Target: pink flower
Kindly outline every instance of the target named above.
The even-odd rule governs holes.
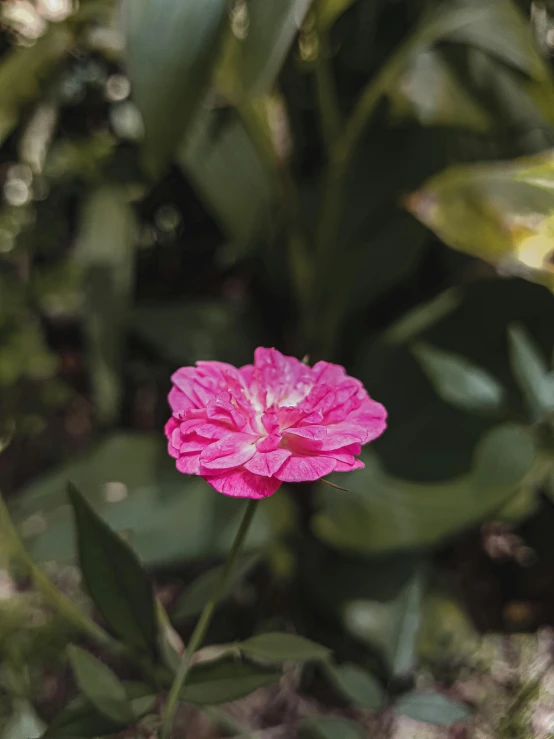
[[[386,409],[369,397],[361,382],[348,376],[343,367],[321,361],[311,368],[294,358],[284,356],[275,349],[257,348],[254,364],[238,368],[216,361],[197,362],[195,367],[183,367],[172,375],[173,387],[168,395],[172,415],[165,428],[170,455],[176,459],[176,467],[181,473],[199,475],[218,491],[230,496],[259,499],[272,495],[283,482],[314,481],[332,472],[353,470],[365,466],[356,458],[362,446],[376,438],[386,429]]]

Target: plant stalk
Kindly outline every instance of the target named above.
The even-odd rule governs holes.
[[[162,739],[169,739],[174,715],[182,691],[186,683],[194,654],[200,648],[218,603],[225,589],[230,573],[244,542],[256,509],[256,500],[249,500],[231,549],[220,577],[209,600],[204,608],[196,625],[188,645],[185,650],[169,693],[163,719],[161,735]]]

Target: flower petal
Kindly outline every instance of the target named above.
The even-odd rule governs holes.
[[[313,481],[333,472],[337,464],[336,460],[330,457],[322,456],[298,456],[294,455],[289,458],[275,474],[278,479],[284,482],[294,482]]]
[[[183,474],[197,475],[200,474],[200,454],[192,452],[193,453],[179,455],[176,464],[177,470]]]
[[[263,477],[242,469],[229,471],[218,475],[208,476],[202,475],[205,480],[217,491],[226,495],[234,497],[257,499],[261,499],[269,496],[273,494],[281,484],[281,481],[273,477]]]
[[[255,443],[258,437],[256,435],[236,432],[228,434],[221,439],[207,446],[201,454],[201,465],[209,475],[211,470],[223,470],[235,468],[249,460],[256,453]]]
[[[257,451],[255,455],[248,461],[244,465],[245,469],[255,474],[267,477],[273,477],[287,459],[291,456],[291,452],[285,449],[277,449],[267,452],[263,452]]]

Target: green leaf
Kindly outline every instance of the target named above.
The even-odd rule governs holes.
[[[420,563],[410,567],[410,576],[391,597],[384,600],[356,599],[346,603],[343,609],[343,615],[346,628],[357,638],[380,651],[391,675],[400,678],[404,678],[412,674],[417,664],[417,648],[422,616],[422,607],[425,584],[424,572]]]
[[[341,15],[353,4],[354,0],[316,0],[316,16],[319,31],[323,33],[327,32]]]
[[[86,201],[82,211],[76,248],[73,253],[73,260],[82,268],[87,285],[85,326],[86,348],[91,371],[93,397],[99,420],[104,423],[113,423],[118,417],[122,397],[121,376],[122,354],[125,346],[124,335],[127,323],[133,286],[136,223],[134,213],[121,188],[105,186],[93,191]]]
[[[185,702],[201,705],[216,705],[240,699],[260,688],[278,682],[281,677],[281,673],[274,670],[268,670],[233,659],[229,659],[215,663],[194,666],[190,673],[190,678],[181,695],[181,699]]]
[[[540,418],[554,408],[554,374],[548,371],[547,363],[540,350],[536,345],[524,327],[516,324],[508,327],[508,334],[510,353],[510,364],[512,372],[520,387],[535,418]]]
[[[235,252],[241,254],[256,236],[272,227],[270,207],[276,196],[276,187],[253,142],[244,124],[236,113],[228,110],[223,112],[217,110],[202,112],[195,120],[191,131],[178,151],[178,160],[209,209],[218,220],[233,243]]]
[[[483,50],[515,68],[537,79],[542,79],[548,75],[544,61],[537,49],[527,20],[511,0],[492,0],[484,5],[478,0],[454,0],[445,5],[446,13],[451,13],[454,20],[454,27],[445,37],[451,40],[468,44]],[[460,19],[456,24],[456,15]]]
[[[293,42],[309,8],[312,0],[281,0],[277,3],[272,0],[257,0],[248,3],[248,32],[240,47],[240,60],[239,83],[245,95],[263,95],[271,90]]]
[[[439,396],[448,403],[472,411],[495,411],[501,407],[504,395],[503,389],[499,382],[485,370],[475,365],[465,358],[422,343],[416,343],[413,348],[413,353],[431,382]]]
[[[74,512],[77,529],[79,558],[85,584],[89,593],[106,622],[118,637],[131,646],[155,653],[157,649],[157,625],[152,587],[147,575],[135,554],[125,542],[107,526],[73,485],[69,483],[68,492]]]
[[[466,165],[449,169],[428,180],[420,190],[410,196],[406,202],[407,208],[452,248],[483,259],[501,268],[504,273],[517,275],[550,286],[554,284],[554,279],[549,259],[553,250],[552,241],[554,202],[554,161],[551,155],[543,154],[504,163]]]
[[[364,470],[343,474],[337,482],[352,491],[352,495],[340,496],[321,486],[320,492],[323,507],[313,520],[312,525],[316,535],[330,545],[347,552],[372,553],[419,546],[429,546],[495,512],[513,496],[533,465],[535,457],[534,441],[528,429],[514,424],[504,424],[497,427],[485,436],[474,454],[472,472],[448,482],[420,484],[392,477],[385,472],[375,455],[370,453],[363,456],[366,466]]]
[[[274,632],[254,636],[236,645],[245,655],[259,659],[278,662],[295,661],[325,660],[329,658],[331,650],[324,646],[302,637],[291,634]]]
[[[366,735],[362,728],[352,721],[340,718],[319,716],[306,719],[303,726],[314,739],[363,739]]]
[[[12,715],[4,722],[0,732],[0,739],[36,739],[43,736],[44,728],[44,724],[37,715],[31,704],[25,701],[17,701],[14,706]]]
[[[439,693],[408,693],[398,700],[394,707],[395,713],[421,722],[437,726],[450,726],[467,718],[471,712],[466,705]]]
[[[211,569],[201,575],[183,591],[170,615],[173,621],[189,618],[200,613],[213,593],[216,585],[219,581],[223,569],[223,565]],[[243,558],[232,570],[227,582],[225,591],[219,599],[220,603],[230,596],[237,586],[248,574],[259,561],[259,555],[255,554]]]
[[[129,3],[127,9],[127,48],[128,72],[133,88],[133,95],[142,115],[145,127],[144,158],[147,169],[157,175],[168,164],[205,94],[217,56],[221,36],[227,17],[227,0],[158,0],[150,3]]]
[[[466,128],[477,131],[488,131],[492,125],[491,118],[472,96],[449,67],[440,52],[433,48],[416,53],[396,86],[390,88],[389,93],[393,103],[392,112],[395,117],[402,118],[413,115],[422,125]]]
[[[423,22],[420,34],[423,41],[434,43],[441,40],[448,40],[463,43],[480,49],[521,71],[537,79],[541,79],[547,76],[546,67],[535,45],[527,22],[511,0],[493,0],[485,4],[477,0],[453,0],[440,4],[434,8]]]
[[[111,720],[125,724],[133,722],[134,716],[124,686],[110,669],[87,652],[71,644],[68,648],[69,657],[78,685],[83,693],[97,709],[101,713]]]
[[[80,695],[63,708],[56,716],[43,736],[43,739],[94,739],[100,736],[115,734],[127,727],[130,722],[111,719],[104,715],[89,700]],[[136,721],[154,708],[155,699],[147,695],[144,687],[137,684],[126,684],[125,689],[133,715]]]
[[[92,704],[80,696],[70,703],[58,713],[44,734],[42,739],[95,739],[100,736],[112,734],[127,727],[127,722],[115,721],[106,717]]]
[[[149,567],[165,566],[186,560],[213,557],[225,557],[232,543],[241,514],[230,497],[214,494],[202,479],[182,476],[176,469],[174,461],[167,453],[167,446],[161,434],[120,433],[110,435],[87,453],[73,458],[23,489],[10,499],[10,512],[32,556],[38,561],[74,562],[76,545],[71,511],[64,489],[69,478],[82,490],[87,500],[110,526],[131,542],[141,561]],[[294,522],[294,508],[284,488],[279,496],[272,496],[262,501],[247,538],[245,552],[266,547],[283,533],[283,523],[290,525]]]
[[[392,604],[390,628],[386,644],[386,654],[393,676],[400,677],[411,674],[416,664],[416,651],[422,614],[422,607],[424,588],[424,579],[422,571],[417,570],[413,576],[402,590]]]
[[[358,665],[351,663],[336,665],[328,663],[326,669],[332,681],[340,692],[354,705],[366,709],[377,710],[383,705],[384,693],[382,686],[376,678]]]

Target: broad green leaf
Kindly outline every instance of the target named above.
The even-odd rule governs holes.
[[[434,42],[441,40],[460,42],[480,49],[508,64],[538,79],[544,78],[547,74],[546,67],[535,45],[527,22],[511,0],[491,0],[485,4],[478,0],[451,0],[433,9],[423,23],[421,33],[422,39]]]
[[[482,108],[458,79],[438,50],[428,49],[416,54],[396,85],[388,90],[392,101],[392,112],[394,116],[401,118],[413,116],[423,125],[460,127],[478,131],[488,131],[492,125],[492,120],[486,111]]]
[[[0,739],[37,739],[42,736],[45,728],[43,722],[37,715],[31,704],[24,701],[17,701],[13,707],[13,713],[3,724],[2,728],[0,728]]]
[[[79,559],[85,585],[96,606],[109,626],[119,638],[129,645],[155,653],[157,649],[157,626],[152,586],[136,555],[130,548],[96,513],[74,486],[70,483],[68,490],[76,521]]]
[[[112,734],[127,727],[127,722],[114,721],[101,714],[96,707],[88,701],[80,697],[70,703],[58,713],[44,734],[42,739],[95,739],[100,736]]]
[[[99,712],[113,721],[124,724],[133,722],[134,716],[124,686],[110,669],[87,652],[71,644],[68,648],[69,658],[79,687],[85,696]]]
[[[147,169],[156,174],[162,171],[169,162],[204,96],[217,58],[221,35],[227,18],[227,2],[223,0],[159,0],[148,3],[129,3],[127,9],[127,51],[128,71],[133,89],[133,95],[142,115],[145,127],[144,158]]]
[[[255,636],[236,645],[241,652],[247,656],[263,660],[276,662],[295,661],[327,660],[332,652],[326,647],[300,636],[284,633],[272,632]]]
[[[185,589],[172,610],[171,616],[173,621],[183,620],[192,616],[199,614],[213,593],[214,589],[220,578],[223,570],[223,565],[211,569],[201,575]],[[227,582],[225,591],[219,600],[220,603],[231,595],[233,591],[237,586],[248,574],[259,561],[259,556],[255,554],[243,558],[232,570]]]
[[[63,708],[54,719],[43,736],[43,739],[94,739],[101,736],[114,734],[124,729],[128,724],[127,720],[123,721],[110,719],[98,710],[92,702],[80,695]],[[135,696],[134,685],[126,685],[125,689],[132,712],[136,720],[152,710],[153,706],[152,699],[145,694]]]
[[[317,716],[306,719],[303,725],[313,739],[363,739],[366,735],[363,729],[358,725],[352,721],[343,718],[331,717]]]
[[[523,326],[519,325],[513,325],[508,328],[508,335],[510,350],[510,363],[512,372],[535,418],[539,418],[554,409],[554,373],[548,371],[548,367],[545,359],[536,345]]]
[[[245,95],[260,95],[270,92],[307,12],[313,0],[281,0],[277,3],[272,0],[249,0],[248,5],[248,33],[240,45],[239,83]]]
[[[94,190],[85,203],[81,215],[77,245],[73,254],[74,261],[82,268],[87,286],[85,323],[86,347],[90,367],[93,396],[99,420],[104,423],[113,423],[118,417],[122,395],[121,380],[121,367],[122,355],[125,344],[124,336],[132,294],[134,267],[134,249],[136,234],[136,226],[134,213],[121,188],[105,186]]]
[[[63,26],[52,25],[47,32],[31,46],[16,47],[3,56],[0,65],[0,143],[2,143],[17,124],[21,108],[40,94],[40,82],[50,74],[62,60],[73,44],[73,39],[67,28]]]
[[[464,357],[450,353],[423,343],[416,343],[413,348],[413,353],[438,394],[443,400],[454,405],[470,411],[494,411],[501,408],[504,392],[500,383],[485,370],[475,365]]]
[[[406,203],[408,209],[450,246],[458,250],[483,259],[499,267],[503,272],[516,274],[549,286],[554,286],[554,270],[549,261],[553,250],[552,237],[554,230],[554,160],[549,153],[503,163],[470,165],[452,168],[428,180],[421,189],[409,197]]]
[[[398,700],[394,707],[395,713],[421,722],[437,726],[450,726],[467,718],[472,713],[466,705],[439,693],[417,693],[413,692],[405,695]]]
[[[267,670],[240,661],[236,659],[229,659],[221,662],[196,666],[191,670],[189,679],[181,695],[181,699],[185,702],[201,705],[216,705],[240,699],[263,687],[279,681],[281,673],[274,670]]]
[[[437,305],[437,315],[421,316],[421,321],[406,329],[408,336],[398,342],[387,334],[362,350],[352,372],[389,411],[388,431],[370,447],[391,476],[421,483],[450,481],[466,474],[471,467],[473,455],[479,442],[498,422],[492,415],[467,413],[442,401],[426,378],[405,341],[419,340],[447,351],[461,355],[484,368],[502,383],[510,412],[523,410],[518,387],[510,370],[506,327],[514,322],[533,327],[533,336],[545,356],[549,355],[554,345],[554,325],[549,318],[554,307],[554,296],[539,285],[518,279],[492,279],[471,281],[453,293],[453,299]],[[450,255],[456,265],[459,257]]]
[[[362,708],[376,710],[380,708],[383,702],[384,694],[383,688],[377,679],[367,671],[356,664],[350,663],[335,665],[328,663],[326,669],[332,681],[340,692],[353,704]]]
[[[327,32],[341,15],[353,4],[354,0],[315,0],[316,14],[317,23],[319,31],[323,33]]]
[[[472,471],[466,475],[448,482],[419,484],[392,477],[385,472],[375,455],[370,453],[364,456],[366,469],[342,475],[336,482],[354,492],[347,496],[330,495],[327,489],[320,487],[323,509],[314,517],[312,525],[316,534],[327,543],[342,550],[366,554],[434,544],[448,536],[491,515],[506,503],[516,492],[533,465],[535,457],[535,448],[532,436],[527,428],[513,424],[499,425],[484,437],[474,455]]]
[[[241,513],[231,498],[215,494],[202,479],[185,477],[176,471],[174,460],[168,456],[165,440],[161,434],[121,433],[109,436],[87,453],[76,457],[19,491],[10,501],[10,511],[29,551],[37,561],[74,562],[75,546],[74,525],[65,492],[66,483],[69,478],[82,490],[90,504],[97,510],[108,525],[131,542],[141,561],[150,567],[206,557],[224,557],[229,550],[238,526]],[[294,522],[294,508],[284,489],[279,495],[262,501],[247,538],[245,551],[260,550],[282,535],[284,521],[289,525]]]
[[[262,161],[255,145],[245,126],[236,113],[230,110],[220,111],[204,111],[196,118],[190,132],[178,152],[178,160],[209,209],[220,222],[228,237],[233,243],[235,252],[241,254],[257,235],[271,228],[271,205],[275,198],[275,184],[271,179],[269,171]]]
[[[417,648],[422,616],[422,606],[425,583],[423,568],[416,564],[412,569],[409,579],[395,592],[393,597],[382,601],[365,599],[357,599],[346,603],[343,612],[344,621],[347,628],[353,635],[380,651],[391,674],[396,677],[404,678],[412,674],[417,662]]]
[[[385,652],[392,674],[397,677],[401,677],[411,674],[416,665],[417,643],[421,623],[423,595],[425,586],[423,572],[417,570],[393,603],[391,611],[390,631],[385,646]]]

